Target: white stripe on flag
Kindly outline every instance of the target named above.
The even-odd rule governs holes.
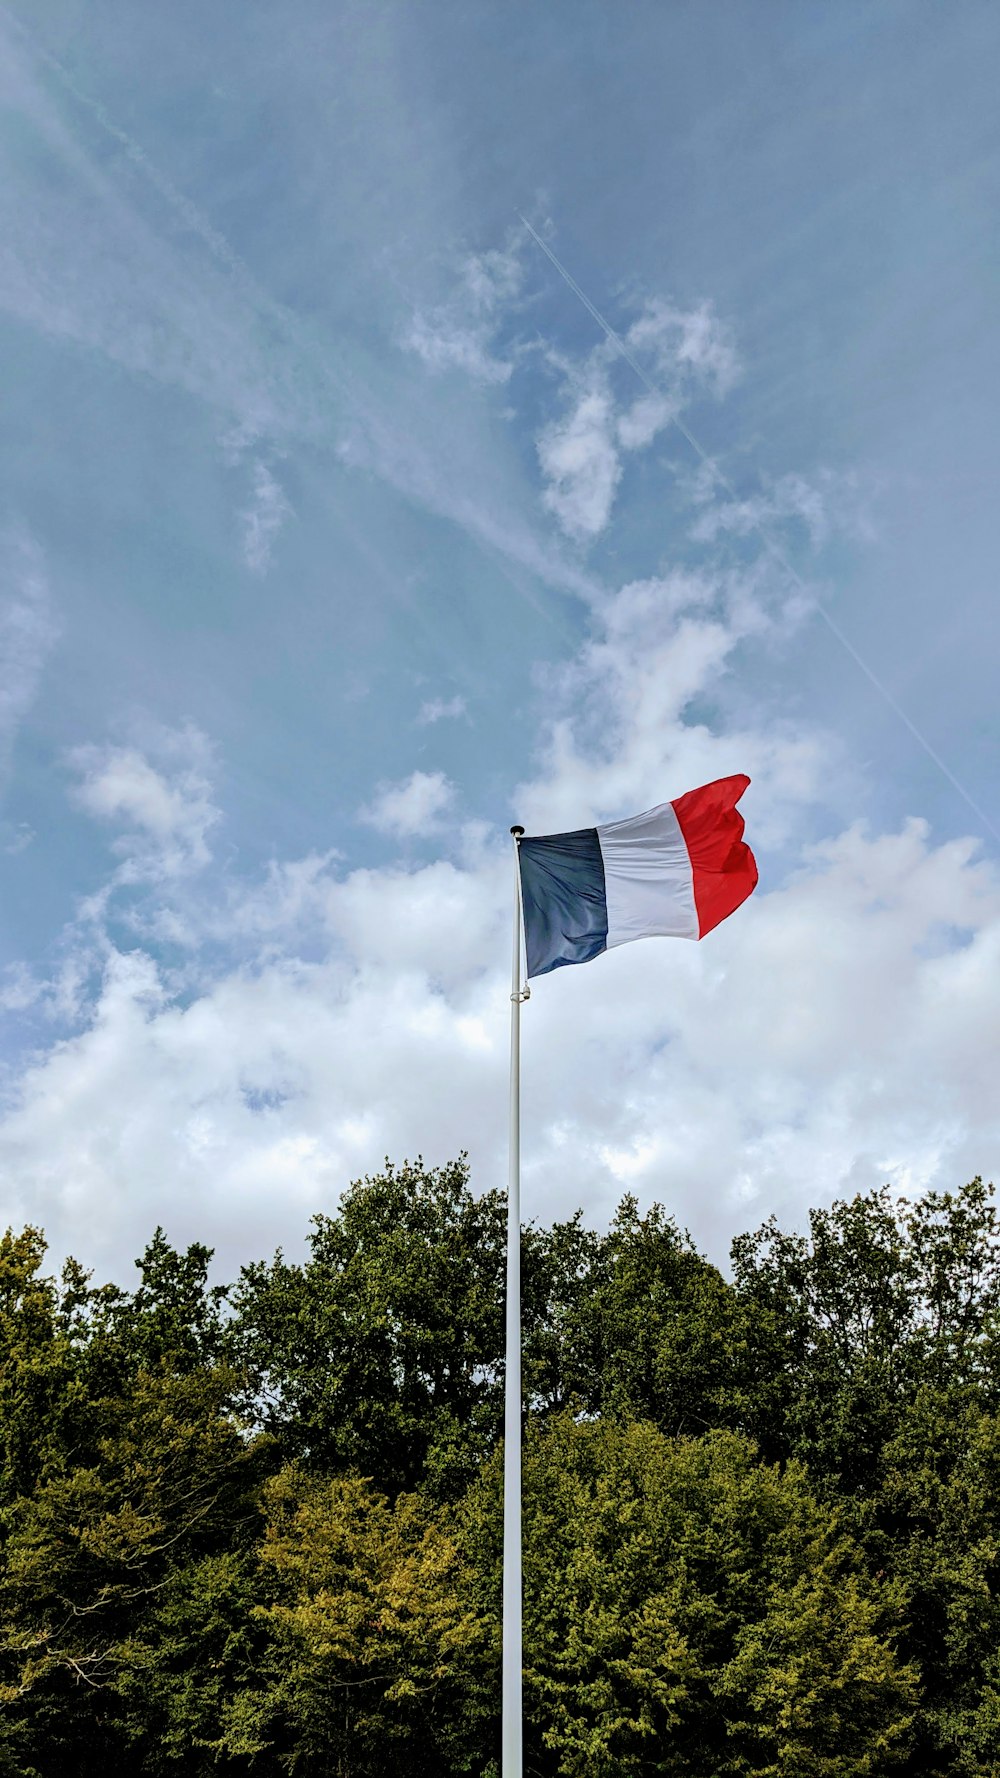
[[[608,923],[607,948],[645,936],[675,936],[698,940],[699,924],[695,901],[692,866],[676,814],[669,802],[637,816],[596,828],[604,864]]]

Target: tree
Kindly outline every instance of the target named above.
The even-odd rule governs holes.
[[[126,1394],[89,1401],[90,1447],[79,1462],[68,1456],[6,1509],[3,1571],[0,1577],[0,1699],[4,1703],[2,1738],[29,1745],[35,1758],[46,1753],[49,1771],[104,1772],[129,1739],[127,1715],[119,1706],[122,1694],[139,1695],[144,1728],[149,1726],[145,1688],[159,1676],[155,1626],[160,1604],[180,1571],[220,1552],[239,1550],[255,1528],[260,1451],[246,1443],[224,1410],[232,1379],[205,1371],[180,1378],[140,1372]],[[195,1651],[189,1646],[180,1657],[190,1663]]]
[[[456,1498],[497,1441],[502,1421],[506,1207],[503,1193],[472,1194],[466,1159],[433,1170],[418,1161],[351,1184],[336,1216],[315,1218],[304,1266],[282,1258],[246,1267],[236,1291],[231,1350],[250,1378],[247,1406],[280,1441],[287,1455],[322,1473],[359,1471],[391,1494],[425,1484],[440,1498]],[[596,1238],[586,1234],[577,1216],[550,1229],[523,1231],[524,1362],[529,1398],[547,1408],[563,1405],[577,1385],[572,1326]]]
[[[74,1375],[73,1343],[60,1311],[59,1291],[54,1281],[41,1274],[46,1249],[42,1231],[27,1226],[19,1235],[8,1229],[0,1240],[0,1513],[22,1493],[29,1493],[65,1440],[65,1417],[70,1407]]]
[[[922,1708],[913,1745],[912,1772],[922,1778],[961,1773],[983,1778],[1000,1768],[997,1647],[1000,1640],[1000,1496],[997,1345],[1000,1326],[1000,1240],[990,1189],[978,1178],[956,1193],[928,1193],[914,1203],[894,1202],[886,1190],[811,1212],[809,1236],[782,1233],[774,1220],[733,1244],[735,1280],[759,1370],[771,1373],[746,1415],[770,1455],[800,1457],[818,1489],[839,1505],[875,1572],[894,1575],[905,1612],[900,1647],[922,1674]]]
[[[730,1778],[862,1778],[894,1770],[903,1757],[915,1702],[915,1675],[897,1660],[891,1644],[897,1605],[892,1588],[869,1580],[861,1554],[810,1491],[803,1467],[766,1468],[750,1443],[729,1432],[673,1441],[648,1424],[577,1423],[565,1415],[530,1433],[524,1464],[526,1767],[535,1774],[564,1778]],[[493,1610],[499,1592],[499,1467],[495,1462],[470,1495],[465,1509],[467,1542]]]
[[[464,1160],[438,1170],[409,1164],[352,1185],[335,1215],[316,1219],[306,1260],[248,1266],[235,1293],[211,1281],[208,1248],[174,1249],[159,1229],[141,1257],[135,1290],[96,1284],[72,1259],[58,1281],[44,1275],[45,1240],[34,1228],[0,1239],[0,1778],[209,1778],[209,1774],[489,1774],[499,1731],[500,1456],[506,1203],[500,1192],[474,1197]],[[529,1770],[538,1778],[598,1774],[793,1778],[995,1778],[1000,1763],[1000,1230],[989,1189],[980,1182],[906,1203],[878,1191],[812,1213],[806,1234],[769,1224],[736,1242],[730,1285],[661,1209],[624,1200],[607,1234],[585,1230],[581,1218],[522,1230],[526,1447],[524,1470],[526,1689]]]
[[[694,1433],[731,1423],[737,1407],[740,1358],[736,1333],[738,1308],[733,1291],[659,1204],[640,1217],[636,1200],[628,1195],[620,1204],[607,1235],[594,1241],[585,1282],[573,1315],[570,1368],[579,1405],[589,1413],[649,1419],[668,1434]]]
[[[459,1487],[493,1433],[495,1372],[501,1346],[504,1208],[498,1193],[473,1198],[464,1160],[435,1171],[418,1162],[351,1185],[336,1216],[315,1218],[306,1265],[291,1264],[282,1257],[245,1268],[236,1291],[232,1348],[249,1372],[252,1407],[288,1453],[320,1472],[361,1471],[391,1492],[409,1488],[429,1470],[458,1471]]]
[[[142,1279],[134,1295],[113,1286],[94,1288],[77,1262],[68,1261],[60,1284],[41,1275],[45,1241],[32,1229],[0,1241],[0,1401],[4,1407],[0,1473],[0,1702],[0,1771],[97,1774],[124,1760],[131,1737],[150,1728],[152,1680],[165,1676],[158,1617],[182,1572],[224,1554],[237,1562],[256,1529],[256,1495],[269,1460],[265,1443],[249,1441],[228,1410],[238,1379],[218,1361],[223,1290],[207,1285],[208,1250],[197,1246],[177,1254],[159,1232],[138,1263]],[[129,1713],[128,1696],[139,1706],[139,1728]]]
[[[899,1401],[912,1384],[912,1336],[916,1313],[913,1272],[905,1231],[885,1190],[809,1213],[810,1236],[782,1233],[773,1217],[755,1234],[738,1237],[732,1249],[735,1284],[745,1308],[748,1341],[762,1338],[773,1378],[759,1403],[747,1402],[749,1426],[772,1455],[793,1454],[805,1461],[817,1482],[859,1498],[878,1488],[881,1448],[895,1425]]]
[[[287,1768],[308,1778],[376,1778],[396,1769],[420,1778],[443,1778],[482,1770],[481,1745],[496,1663],[495,1627],[474,1605],[467,1567],[445,1508],[432,1509],[414,1495],[400,1494],[393,1503],[358,1476],[339,1476],[326,1481],[292,1466],[273,1479],[264,1492],[266,1523],[261,1555],[270,1602],[256,1607],[267,1638],[260,1664],[226,1711],[216,1752],[264,1759],[268,1769]]]

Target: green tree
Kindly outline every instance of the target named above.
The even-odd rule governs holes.
[[[238,1563],[257,1531],[256,1501],[268,1456],[265,1443],[249,1441],[229,1411],[237,1376],[218,1361],[224,1291],[208,1284],[209,1250],[197,1246],[177,1254],[159,1231],[138,1265],[142,1277],[134,1294],[109,1285],[95,1288],[75,1261],[67,1262],[61,1284],[42,1275],[44,1240],[31,1229],[0,1241],[0,1400],[4,1406],[0,1471],[0,1771],[48,1774],[105,1772],[151,1729],[151,1696],[171,1666],[158,1622],[183,1573],[223,1556]],[[190,1688],[196,1644],[175,1651]]]
[[[350,1186],[335,1216],[316,1219],[306,1262],[248,1266],[235,1293],[212,1281],[208,1248],[174,1249],[159,1229],[140,1259],[135,1289],[95,1284],[76,1262],[47,1278],[43,1236],[32,1228],[0,1239],[0,1778],[207,1778],[210,1773],[488,1774],[497,1739],[505,1198],[474,1197],[464,1160],[438,1170],[407,1164]],[[806,1233],[785,1233],[774,1220],[736,1242],[730,1285],[661,1209],[624,1200],[607,1234],[585,1230],[580,1217],[523,1230],[528,1768],[539,1778],[589,1773],[844,1778],[899,1770],[908,1778],[996,1778],[1000,1765],[1000,1235],[990,1190],[980,1182],[904,1204],[878,1191],[812,1213]]]
[[[526,1768],[539,1775],[591,1778],[729,1778],[859,1778],[893,1771],[903,1757],[915,1703],[915,1677],[892,1652],[897,1603],[892,1589],[869,1580],[860,1551],[841,1530],[835,1513],[815,1500],[801,1465],[766,1468],[748,1442],[729,1432],[673,1441],[648,1424],[580,1423],[564,1416],[530,1433],[524,1464]],[[471,1493],[465,1509],[467,1541],[488,1600],[495,1607],[499,1583],[499,1467],[494,1463]]]
[[[247,1406],[279,1438],[288,1456],[322,1472],[360,1471],[390,1493],[426,1484],[441,1498],[457,1496],[496,1442],[501,1426],[506,1203],[503,1193],[472,1194],[466,1159],[433,1170],[418,1161],[351,1184],[336,1216],[315,1218],[304,1266],[282,1258],[246,1267],[237,1288],[231,1348],[250,1378]],[[594,1242],[576,1217],[549,1230],[525,1229],[523,1239],[523,1306],[528,1397],[547,1409],[563,1405],[577,1385],[572,1329]]]
[[[29,1747],[45,1773],[106,1771],[109,1755],[149,1728],[148,1690],[162,1680],[163,1639],[155,1627],[162,1602],[183,1570],[248,1543],[255,1530],[259,1456],[224,1412],[231,1379],[206,1371],[179,1379],[140,1372],[127,1395],[90,1401],[91,1447],[83,1463],[64,1461],[8,1508],[0,1591],[0,1697],[4,1705],[2,1736]],[[177,1651],[178,1666],[188,1670],[198,1651],[194,1642]],[[139,1722],[130,1726],[122,1701],[130,1692],[139,1705]]]
[[[74,1379],[73,1341],[64,1317],[57,1284],[41,1272],[46,1250],[41,1231],[28,1227],[17,1235],[8,1229],[0,1241],[0,1516],[20,1494],[29,1493],[66,1440],[65,1419],[71,1407]]]
[[[896,1576],[905,1610],[904,1644],[922,1675],[922,1709],[914,1745],[913,1772],[927,1778],[953,1773],[985,1778],[1000,1771],[1000,1731],[997,1651],[1000,1647],[1000,1421],[954,1387],[943,1390],[929,1383],[902,1407],[896,1432],[884,1449],[884,1476],[878,1500],[867,1507],[859,1521],[871,1564]]]
[[[748,1425],[770,1455],[794,1454],[807,1463],[814,1479],[859,1499],[878,1489],[882,1446],[894,1427],[900,1402],[912,1385],[912,1336],[916,1318],[915,1281],[904,1229],[887,1190],[809,1212],[809,1235],[782,1232],[773,1218],[754,1234],[737,1238],[732,1249],[735,1286],[746,1310],[745,1329],[750,1344],[760,1338],[774,1378],[759,1402],[747,1402]]]
[[[418,1161],[351,1185],[336,1216],[315,1218],[306,1265],[295,1265],[282,1257],[246,1267],[236,1290],[232,1348],[250,1376],[250,1405],[291,1456],[319,1471],[362,1471],[391,1492],[410,1487],[428,1470],[458,1470],[459,1486],[493,1432],[495,1371],[501,1341],[504,1235],[503,1202],[497,1193],[473,1198],[464,1161],[434,1171]]]
[[[373,1778],[403,1770],[415,1778],[443,1778],[482,1770],[483,1727],[489,1716],[496,1663],[495,1628],[473,1602],[469,1573],[445,1507],[433,1511],[414,1494],[389,1500],[356,1475],[324,1480],[291,1467],[270,1481],[265,1492],[266,1527],[260,1556],[271,1601],[256,1608],[267,1638],[260,1664],[228,1708],[217,1750],[317,1778]]]
[[[894,1202],[887,1188],[809,1212],[809,1234],[782,1232],[775,1219],[732,1243],[734,1282],[743,1307],[746,1343],[758,1346],[758,1375],[769,1371],[775,1382],[747,1405],[747,1418],[765,1449],[801,1455],[817,1480],[859,1500],[878,1492],[883,1471],[882,1452],[906,1405],[929,1383],[947,1391],[969,1392],[980,1405],[993,1411],[1000,1403],[1000,1238],[991,1192],[978,1178],[956,1193],[928,1193],[914,1204]]]
[[[582,1290],[573,1308],[568,1369],[579,1405],[588,1413],[649,1419],[670,1435],[693,1433],[731,1424],[738,1409],[741,1371],[737,1299],[716,1268],[697,1253],[688,1235],[656,1203],[641,1217],[634,1197],[624,1198],[606,1235],[594,1242]]]
[[[771,1375],[747,1409],[747,1421],[770,1456],[796,1456],[805,1462],[816,1487],[841,1506],[875,1573],[892,1574],[900,1588],[905,1620],[900,1646],[922,1675],[922,1709],[913,1744],[912,1772],[922,1778],[961,1772],[983,1778],[1000,1770],[996,1649],[1000,1643],[1000,1476],[997,1472],[998,1334],[1000,1327],[1000,1240],[990,1189],[978,1178],[956,1193],[928,1193],[914,1203],[894,1202],[884,1190],[810,1213],[809,1235],[783,1233],[774,1221],[734,1243],[734,1270],[748,1345],[755,1348],[758,1370]]]

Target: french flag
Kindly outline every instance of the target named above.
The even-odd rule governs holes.
[[[585,962],[616,945],[651,935],[701,939],[746,900],[758,882],[756,861],[743,839],[744,822],[736,806],[751,780],[741,773],[712,782],[632,818],[562,834],[521,838],[518,845],[528,978],[537,977],[565,965]]]

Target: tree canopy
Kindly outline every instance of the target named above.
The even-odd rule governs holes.
[[[301,1260],[277,1254],[218,1284],[205,1246],[176,1251],[158,1229],[138,1262],[134,1289],[95,1283],[74,1260],[50,1277],[40,1230],[8,1231],[0,1243],[0,1778],[158,1777],[496,1774],[499,1713],[504,1195],[474,1191],[463,1159],[438,1169],[410,1162],[349,1186],[336,1210],[314,1220]],[[991,1190],[980,1181],[905,1204],[879,1189],[812,1212],[805,1230],[766,1225],[735,1240],[729,1276],[708,1262],[662,1207],[625,1198],[607,1231],[588,1230],[580,1217],[524,1229],[524,1460],[526,1769],[538,1778],[864,1778],[985,1778],[1000,1771],[1000,1253]]]

